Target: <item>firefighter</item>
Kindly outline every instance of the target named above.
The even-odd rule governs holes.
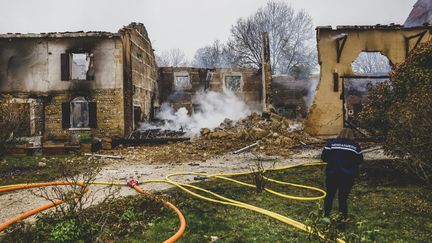
[[[324,148],[321,157],[322,160],[327,163],[325,171],[326,175],[326,179],[325,181],[327,194],[324,201],[324,216],[329,218],[332,207],[332,202],[338,190],[339,211],[346,220],[348,213],[347,199],[355,180],[354,179],[358,176],[358,165],[363,162],[363,154],[360,145],[354,141],[354,134],[352,130],[344,127],[337,138],[329,141]]]

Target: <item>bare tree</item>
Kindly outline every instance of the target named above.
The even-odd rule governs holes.
[[[193,64],[195,67],[208,68],[216,68],[233,67],[237,66],[238,60],[237,56],[233,52],[229,50],[228,46],[222,43],[218,40],[215,40],[212,44],[198,49],[195,54]]]
[[[156,55],[156,59],[158,66],[163,67],[178,67],[187,66],[189,65],[189,61],[188,61],[184,52],[177,48],[176,48],[168,50],[162,51],[160,55]]]
[[[315,64],[315,50],[312,44],[314,35],[311,17],[303,10],[296,13],[292,7],[285,2],[273,1],[269,1],[265,7],[261,8],[254,14],[246,19],[240,18],[231,30],[231,37],[227,44],[230,51],[232,51],[238,61],[237,66],[261,67],[262,32],[269,32],[270,40],[271,60],[274,73],[290,73],[293,67],[301,67],[305,70],[308,69],[303,67],[313,67]]]
[[[391,70],[391,66],[388,58],[382,54],[378,52],[361,52],[357,58],[352,64],[352,69],[354,73],[361,74],[388,74]]]
[[[194,66],[204,68],[217,68],[223,66],[223,56],[222,58],[224,46],[223,45],[219,40],[215,40],[212,45],[209,45],[198,49],[195,54],[193,64]]]

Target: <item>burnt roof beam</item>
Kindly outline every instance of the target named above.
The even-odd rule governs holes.
[[[345,34],[337,38],[336,39],[336,49],[337,59],[337,63],[341,63],[340,62],[341,55],[345,45],[348,35]]]
[[[427,32],[428,31],[424,31],[419,33],[418,34],[406,37],[405,38],[405,52],[407,58],[410,52],[410,51],[416,48],[420,43],[423,38]],[[417,40],[413,48],[411,50],[409,44],[411,40],[417,38]]]

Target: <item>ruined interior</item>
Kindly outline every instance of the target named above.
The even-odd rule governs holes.
[[[281,75],[277,76],[272,76],[272,91],[273,105],[278,115],[290,118],[291,119],[301,119],[306,118],[308,107],[308,100],[311,95],[310,92],[310,82],[303,80],[297,80],[291,76],[286,76]]]
[[[320,78],[312,106],[310,108],[308,117],[305,126],[306,131],[313,135],[325,137],[334,136],[344,127],[343,80],[351,78],[369,78],[355,75],[352,69],[352,63],[358,57],[361,52],[379,52],[386,56],[390,61],[392,65],[403,62],[411,50],[421,43],[430,40],[432,27],[426,26],[406,28],[402,26],[396,25],[385,26],[381,25],[374,26],[338,26],[335,30],[328,26],[316,28],[317,35],[318,59],[320,67]]]
[[[73,138],[81,132],[86,131],[97,137],[123,137],[128,135],[135,126],[134,122],[150,119],[153,109],[157,104],[155,100],[157,87],[157,69],[151,44],[143,25],[132,23],[115,33],[101,32],[77,32],[26,34],[6,34],[0,35],[0,93],[5,94],[10,94],[28,104],[31,124],[29,136],[42,135],[45,140],[52,140]]]
[[[183,107],[187,108],[189,112],[193,112],[196,107],[193,103],[193,97],[197,92],[204,91],[209,91],[222,92],[228,90],[233,92],[240,97],[254,110],[261,110],[262,84],[262,80],[261,71],[251,68],[222,68],[212,69],[200,68],[178,67],[163,67],[159,69],[159,103],[167,102],[175,109]]]

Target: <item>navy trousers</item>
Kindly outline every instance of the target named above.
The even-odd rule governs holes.
[[[350,175],[342,174],[326,174],[326,188],[327,194],[324,201],[324,216],[329,217],[332,207],[333,201],[337,191],[338,191],[339,212],[346,218],[348,214],[348,210],[347,201],[348,196],[354,183],[354,176]]]

